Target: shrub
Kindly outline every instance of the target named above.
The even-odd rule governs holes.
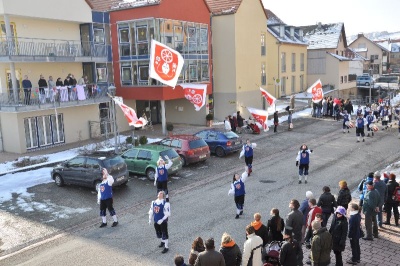
[[[173,125],[172,123],[167,123],[166,127],[167,131],[173,131],[174,126]]]
[[[126,142],[127,144],[131,144],[133,141],[132,137],[130,136],[126,138]]]
[[[148,143],[148,140],[146,136],[141,136],[139,139],[139,143],[142,145],[144,145]]]
[[[32,160],[29,156],[25,156],[27,157],[20,158],[15,162],[13,164],[14,167],[23,167],[31,165],[33,165],[46,162],[48,161],[48,157],[44,156],[45,157],[40,157],[33,159]]]

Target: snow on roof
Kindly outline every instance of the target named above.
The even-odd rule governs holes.
[[[303,29],[304,34],[304,38],[308,41],[308,45],[309,45],[308,49],[332,49],[338,47],[339,39],[341,35],[344,25],[341,21],[340,23],[327,24],[323,24],[319,23],[315,25],[307,26],[302,26],[299,28]]]
[[[342,56],[328,52],[326,53],[341,61],[352,61],[352,59],[344,56]]]
[[[158,4],[162,1],[160,0],[120,0],[113,3],[110,8],[113,10],[118,9],[122,9],[139,7],[149,5]]]
[[[265,11],[267,15],[267,25],[283,24],[286,25],[283,21],[270,10],[269,9],[265,9]]]
[[[396,43],[391,43],[391,52],[398,53],[400,52],[400,42]]]
[[[356,49],[349,47],[347,47],[345,51],[345,53],[346,57],[351,58],[354,60],[358,61],[363,60],[369,60],[369,59],[365,57],[358,53],[358,51],[356,51]]]
[[[300,32],[300,28],[291,26],[279,25],[267,25],[268,29],[269,34],[270,33],[280,42],[292,44],[296,44],[303,45],[307,46],[307,41],[303,39]],[[280,28],[284,26],[284,36],[280,38]],[[291,28],[293,28],[293,36],[291,36]]]

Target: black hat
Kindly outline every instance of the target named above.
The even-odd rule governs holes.
[[[373,185],[373,181],[369,181],[365,184],[369,185]]]

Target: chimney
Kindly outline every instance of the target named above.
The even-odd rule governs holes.
[[[284,38],[285,34],[285,26],[284,25],[280,25],[280,35],[279,33],[280,38]]]
[[[363,33],[358,33],[358,38],[360,38],[364,36]]]
[[[322,23],[320,22],[318,22],[318,28],[319,30],[322,26]]]
[[[303,30],[301,29],[299,29],[299,36],[301,41],[303,41]]]
[[[294,39],[294,31],[295,31],[294,27],[290,27],[290,36],[293,41]]]

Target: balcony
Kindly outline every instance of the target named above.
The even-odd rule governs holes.
[[[107,53],[109,45],[99,44],[92,42],[84,42],[69,40],[43,39],[25,38],[13,38],[15,39],[3,40],[0,43],[0,62],[90,62],[94,61],[99,62],[106,62],[108,54]]]
[[[107,94],[109,86],[105,85],[88,84],[84,86],[70,87],[56,87],[52,89],[46,88],[39,90],[39,88],[32,88],[29,94],[25,94],[24,89],[18,89],[17,99],[15,101],[13,91],[11,88],[7,93],[0,93],[0,112],[21,112],[43,110],[75,106],[95,104],[111,101]]]

